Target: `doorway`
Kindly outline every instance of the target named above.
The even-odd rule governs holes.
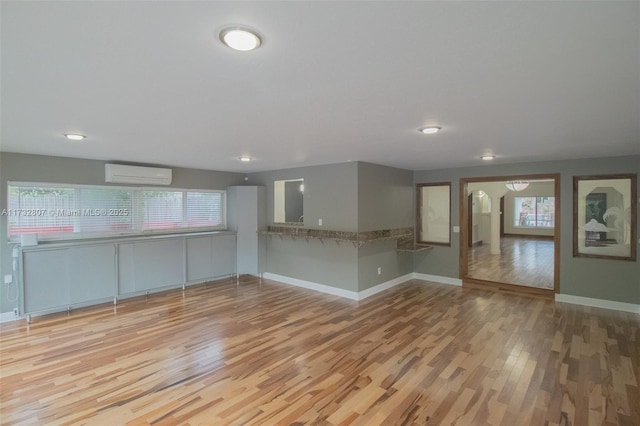
[[[502,176],[460,179],[460,276],[465,286],[480,286],[523,293],[533,293],[552,297],[559,289],[560,213],[560,174],[539,174],[530,175]],[[523,181],[531,184],[530,190],[520,193],[504,189],[506,182]],[[477,205],[482,186],[489,188],[490,195],[489,210],[499,211],[497,218],[494,213],[487,213],[487,198],[482,199],[480,210]],[[484,227],[484,232],[478,230],[478,224],[473,221],[479,217],[487,223],[487,214],[491,215],[489,228],[493,237],[493,244],[486,244],[491,238]],[[542,182],[547,182],[545,187],[549,188],[544,197],[535,195],[535,182],[540,182],[539,187],[543,187]],[[541,229],[535,229],[538,223]],[[549,222],[549,215],[554,219]]]

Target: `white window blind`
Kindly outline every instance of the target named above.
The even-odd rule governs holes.
[[[73,238],[83,238],[129,234],[158,233],[179,231],[224,229],[226,225],[225,218],[225,191],[189,190],[175,190],[106,186],[90,186],[20,183],[8,183],[8,209],[2,213],[8,217],[8,234],[10,239],[17,240],[22,233],[36,233],[41,240],[59,240]]]
[[[211,227],[220,226],[223,221],[223,215],[222,211],[223,207],[222,194],[209,192],[187,192],[186,215],[186,223],[187,227]]]
[[[179,229],[183,227],[183,192],[173,192],[157,190],[145,190],[143,193],[143,230]]]

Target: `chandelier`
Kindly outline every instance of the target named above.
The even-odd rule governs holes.
[[[525,181],[518,180],[516,181],[510,181],[505,184],[506,188],[511,191],[517,191],[515,192],[521,191],[525,189],[529,186],[529,182]]]

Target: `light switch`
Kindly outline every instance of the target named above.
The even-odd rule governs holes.
[[[453,226],[453,232],[455,233],[459,233],[460,231],[460,227],[458,226]]]

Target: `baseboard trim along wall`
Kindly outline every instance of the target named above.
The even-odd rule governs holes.
[[[5,312],[0,314],[0,323],[15,321],[19,319],[14,313],[14,312],[9,311],[11,312]]]
[[[377,285],[359,292],[346,290],[326,285],[303,280],[271,273],[264,273],[263,278],[272,280],[295,286],[313,290],[354,300],[361,300],[413,279],[417,279],[445,284],[461,286],[462,280],[454,278],[424,274],[412,273],[404,275]]]
[[[313,290],[324,293],[338,296],[354,300],[358,300],[358,292],[342,289],[335,287],[294,278],[266,272],[263,274],[263,278],[280,282],[299,287]]]
[[[555,294],[555,301],[593,307],[608,309],[639,314],[640,314],[640,305],[622,302],[599,299],[563,294]]]
[[[356,300],[361,300],[381,292],[403,283],[412,279],[414,275],[410,273],[385,282],[379,284],[373,287],[366,289],[362,291],[358,292],[358,299]]]
[[[428,281],[445,284],[460,286],[462,286],[462,280],[457,278],[456,278],[426,274],[418,273],[413,273],[411,278],[421,280]]]

